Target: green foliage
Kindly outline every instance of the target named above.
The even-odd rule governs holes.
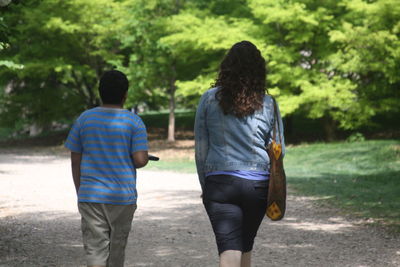
[[[4,22],[4,21],[3,17],[0,17],[0,51],[6,47],[7,47],[8,43],[8,36],[7,31],[8,33],[8,28]]]
[[[6,106],[0,110],[3,116],[28,123],[45,123],[63,117],[60,111],[57,116],[50,116],[53,104],[67,116],[73,116],[82,110],[99,104],[96,87],[100,76],[104,70],[116,67],[128,74],[130,85],[127,106],[138,106],[152,110],[163,109],[169,105],[169,100],[176,98],[179,108],[195,108],[200,95],[211,86],[216,77],[220,61],[226,52],[236,41],[249,40],[256,44],[262,52],[268,63],[267,83],[269,92],[278,98],[283,115],[303,114],[312,119],[322,119],[345,129],[354,129],[371,125],[371,118],[393,112],[399,112],[400,87],[400,8],[396,0],[369,1],[365,0],[295,0],[291,1],[275,0],[147,0],[100,0],[96,1],[78,0],[65,1],[57,0],[28,0],[18,5],[9,5],[0,16],[0,85],[7,90],[0,95]],[[36,96],[44,97],[46,101],[39,105],[33,103]]]
[[[5,23],[4,22],[4,18],[2,17],[0,17],[0,52],[4,49],[8,48],[9,47],[9,43],[8,37],[9,33],[9,29]],[[8,60],[0,60],[0,68],[3,67],[5,67],[11,69],[22,69],[24,65],[16,64],[12,61]]]
[[[364,135],[358,132],[352,134],[347,138],[347,142],[353,143],[354,142],[361,142],[365,141],[365,139]]]
[[[194,79],[187,77],[177,83],[180,94],[184,96],[199,95],[207,89],[216,74],[217,67],[222,55],[233,43],[245,39],[254,42],[261,50],[268,61],[269,72],[268,77],[269,92],[278,97],[284,115],[305,111],[311,119],[330,117],[345,129],[353,129],[369,123],[371,117],[379,113],[398,110],[399,91],[398,87],[399,51],[399,40],[398,5],[393,1],[380,1],[369,3],[362,1],[332,1],[300,0],[294,1],[252,0],[245,2],[224,3],[229,6],[223,14],[212,9],[189,9],[171,17],[168,23],[169,35],[161,40],[174,47],[175,54],[180,55],[186,61],[194,60],[191,55],[207,56],[207,61]],[[244,16],[237,17],[237,10],[241,10],[246,3],[246,11]]]
[[[235,42],[242,40],[248,40],[253,42],[257,45],[263,47],[263,43],[260,37],[262,33],[258,27],[256,27],[251,19],[242,15],[251,16],[249,8],[245,5],[244,1],[210,1],[213,3],[207,8],[203,8],[199,9],[192,7],[177,14],[168,19],[166,23],[167,35],[160,40],[164,44],[170,47],[173,54],[177,56],[180,60],[185,62],[185,67],[186,71],[178,79],[177,83],[178,91],[178,95],[186,97],[193,97],[195,101],[189,102],[194,104],[202,93],[210,88],[216,77],[216,72],[224,54]],[[220,14],[223,9],[227,13]]]
[[[165,16],[172,14],[175,6],[174,1],[151,1],[137,0],[135,1],[127,1],[122,3],[123,8],[119,16],[118,22],[121,26],[120,31],[117,36],[120,42],[119,45],[118,58],[109,62],[125,72],[130,80],[130,89],[127,102],[127,106],[133,106],[144,105],[153,110],[166,107],[168,102],[168,94],[167,89],[171,83],[174,73],[171,66],[173,61],[167,48],[161,46],[158,41],[163,35],[161,22]]]
[[[0,67],[2,66],[6,67],[10,69],[23,69],[23,65],[19,64],[15,64],[14,62],[6,60],[0,60]]]
[[[271,92],[278,95],[283,114],[290,114],[304,109],[310,118],[322,118],[328,116],[339,122],[343,128],[352,128],[366,122],[372,113],[361,112],[364,107],[357,99],[356,89],[357,85],[346,77],[337,73],[335,69],[331,67],[330,56],[337,51],[335,45],[330,42],[329,38],[331,30],[339,26],[342,15],[340,1],[295,1],[289,2],[283,1],[256,0],[250,2],[255,16],[262,21],[262,26],[267,34],[269,47],[267,49],[270,71],[269,77]]]
[[[114,37],[119,25],[114,23],[113,11],[117,10],[117,2],[107,1],[85,1],[81,0],[67,1],[54,0],[50,1],[41,1],[29,0],[23,4],[10,6],[4,16],[4,20],[9,28],[8,46],[2,52],[2,62],[13,61],[8,66],[14,68],[0,69],[0,82],[7,88],[1,100],[3,104],[1,109],[2,117],[1,123],[7,125],[12,122],[19,124],[38,124],[47,128],[52,121],[74,116],[85,108],[97,105],[99,101],[96,88],[99,77],[103,70],[111,66],[105,61],[117,57],[111,49],[117,40]]]
[[[0,127],[0,141],[8,139],[11,135],[13,131],[13,129],[9,128]]]
[[[400,65],[400,25],[399,21],[400,15],[400,8],[397,1],[389,0],[376,1],[371,3],[358,0],[359,1],[345,1],[343,4],[347,11],[347,14],[343,18],[341,25],[330,33],[330,41],[339,47],[336,52],[331,58],[332,64],[339,72],[349,75],[349,78],[357,84],[357,97],[364,108],[365,112],[371,114],[386,112],[399,112],[398,100],[400,99],[400,94],[398,89],[400,85],[400,79],[398,72]]]

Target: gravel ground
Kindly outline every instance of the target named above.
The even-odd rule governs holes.
[[[80,219],[77,208],[67,154],[56,153],[50,150],[12,150],[0,149],[0,266],[84,266],[84,256],[81,242]],[[358,221],[342,217],[334,210],[316,206],[312,198],[289,196],[287,214],[285,220],[278,222],[271,222],[265,219],[259,231],[254,250],[254,266],[400,266],[400,238],[389,234],[378,228],[367,227]],[[200,193],[197,178],[194,174],[182,174],[141,170],[138,174],[139,201],[126,253],[126,266],[218,266],[218,258],[211,228],[199,197]]]

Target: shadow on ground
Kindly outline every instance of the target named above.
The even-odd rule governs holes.
[[[69,159],[70,155],[69,151],[60,146],[61,147],[55,147],[51,149],[47,148],[40,147],[34,148],[27,148],[23,149],[21,148],[0,148],[0,164],[38,164],[43,163],[47,164],[64,159]]]
[[[328,201],[331,205],[343,208],[351,214],[360,218],[368,219],[372,222],[380,222],[380,225],[388,227],[391,231],[400,233],[400,226],[399,222],[400,214],[400,194],[398,183],[400,176],[400,171],[393,171],[387,170],[384,172],[377,172],[370,174],[338,174],[326,172],[322,172],[312,177],[298,176],[290,176],[289,180],[289,184],[303,193],[317,196]]]
[[[374,229],[354,224],[338,216],[332,215],[332,210],[323,210],[312,205],[312,198],[290,196],[288,203],[288,208],[285,220],[273,223],[265,219],[261,227],[256,241],[254,266],[398,266],[399,262],[398,240],[390,236],[386,236]],[[136,213],[126,255],[126,266],[217,266],[218,260],[214,240],[208,219],[200,200],[198,191],[160,191],[144,192],[140,197],[139,207]],[[42,212],[36,214],[24,213],[14,217],[0,218],[0,266],[80,266],[84,264],[83,251],[81,244],[79,214],[71,212]]]
[[[78,214],[72,213],[66,213],[43,212],[39,213],[24,213],[17,216],[11,216],[0,219],[0,266],[79,266],[83,264],[83,255]]]

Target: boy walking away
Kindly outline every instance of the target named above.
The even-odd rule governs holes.
[[[148,159],[148,148],[146,128],[140,117],[122,108],[127,96],[128,80],[122,72],[115,70],[105,72],[100,81],[99,92],[103,105],[86,111],[81,114],[71,129],[65,145],[71,152],[72,175],[78,197],[78,207],[82,218],[81,223],[84,247],[88,266],[104,266],[115,267],[124,265],[125,249],[136,205],[137,194],[136,189],[136,169],[146,166]]]

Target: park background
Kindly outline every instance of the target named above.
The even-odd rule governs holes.
[[[51,147],[60,150],[73,120],[84,110],[100,104],[97,88],[99,78],[104,71],[115,68],[126,73],[130,81],[129,96],[125,107],[137,112],[148,126],[151,152],[162,157],[160,162],[150,164],[150,169],[195,173],[193,153],[193,125],[196,106],[201,94],[211,87],[218,70],[218,65],[226,52],[236,41],[249,40],[260,49],[267,62],[267,91],[278,99],[284,120],[288,151],[285,163],[289,184],[296,194],[316,196],[321,203],[339,208],[342,212],[395,232],[400,231],[400,19],[400,6],[398,0],[296,0],[288,1],[266,0],[95,0],[25,0],[1,0],[0,12],[0,147]]]

